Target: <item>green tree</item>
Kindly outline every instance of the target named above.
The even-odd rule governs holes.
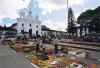
[[[68,32],[70,37],[71,32],[74,37],[75,30],[74,27],[76,27],[76,23],[73,11],[71,7],[70,7],[68,11]]]
[[[99,25],[100,27],[100,5],[99,7],[95,8],[97,9],[91,10],[90,9],[85,11],[84,13],[83,11],[77,19],[77,23],[81,25],[82,26],[87,26],[88,24],[89,28],[89,31],[92,31],[99,32],[100,28]]]

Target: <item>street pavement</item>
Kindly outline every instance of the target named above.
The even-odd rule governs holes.
[[[9,48],[5,46],[0,45],[0,68],[37,68],[32,65],[34,64],[31,64],[29,60],[25,58],[22,54],[18,53],[17,53]]]

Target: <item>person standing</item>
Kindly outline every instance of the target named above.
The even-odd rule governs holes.
[[[0,46],[1,44],[1,35],[0,37]]]
[[[42,37],[39,41],[40,52],[41,50],[42,52],[43,46],[43,44]]]
[[[5,39],[5,38],[4,34],[1,35],[0,44],[3,44]]]
[[[49,35],[48,40],[49,38],[49,45],[51,42],[51,37]]]
[[[59,41],[57,37],[54,39],[53,45],[54,43],[54,49],[56,55],[58,52],[58,47]]]
[[[37,38],[36,41],[36,52],[37,54],[40,50],[39,45],[39,38]]]

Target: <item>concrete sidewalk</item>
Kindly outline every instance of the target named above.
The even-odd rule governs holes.
[[[17,53],[9,48],[5,46],[0,46],[0,68],[35,68],[30,62],[30,61],[25,58],[22,54],[18,53]]]

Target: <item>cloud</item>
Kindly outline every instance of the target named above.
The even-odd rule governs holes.
[[[3,23],[1,19],[0,22],[0,26],[3,26]]]
[[[79,5],[83,5],[85,2],[85,0],[76,0],[72,1],[74,0],[69,0],[69,4],[70,6]]]
[[[47,27],[51,29],[61,31],[59,30],[63,31],[67,31],[65,30],[67,27],[67,23],[64,21],[54,21],[50,20],[46,20],[42,22],[42,25],[46,25]]]
[[[8,27],[12,25],[13,24],[9,23],[6,25]]]
[[[83,12],[79,12],[75,14],[75,19],[79,18],[77,17]]]
[[[31,0],[5,0],[7,1],[3,0],[0,0],[0,19],[2,19],[6,17],[13,18],[15,18],[19,16],[18,13],[19,10],[24,8],[27,7],[30,1]]]
[[[67,0],[36,0],[37,4],[39,7],[39,8],[43,10],[42,14],[50,13],[55,10],[59,10],[64,9],[67,7]],[[69,3],[71,6],[76,5],[83,5],[84,1],[85,0],[76,0],[72,1],[74,0],[69,0]]]

